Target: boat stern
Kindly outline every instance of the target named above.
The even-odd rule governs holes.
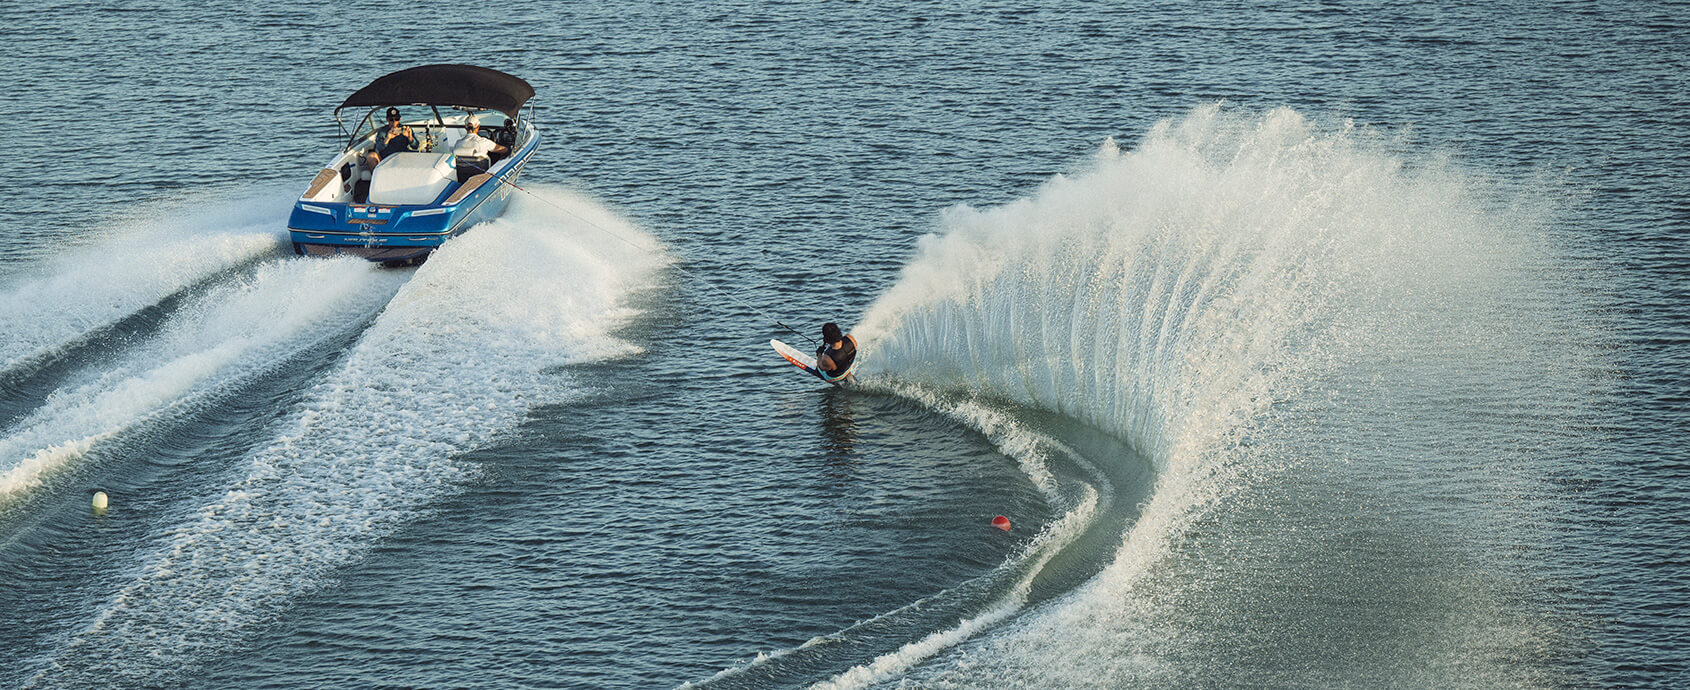
[[[458,208],[442,206],[388,206],[371,204],[311,202],[300,199],[295,205],[289,220],[290,239],[297,254],[309,256],[353,255],[373,261],[390,262],[412,261],[424,257],[453,234]]]

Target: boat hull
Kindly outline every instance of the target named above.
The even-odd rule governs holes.
[[[478,175],[446,193],[447,202],[413,205],[389,205],[365,203],[333,203],[299,200],[294,206],[288,224],[291,242],[297,255],[325,257],[347,255],[385,263],[414,263],[422,260],[448,240],[481,223],[497,218],[506,208],[522,170],[537,148],[538,137],[533,137],[508,160],[488,175]],[[460,187],[470,187],[471,191],[460,194]]]

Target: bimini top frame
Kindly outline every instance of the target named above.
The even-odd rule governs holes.
[[[356,143],[358,136],[347,130],[341,112],[347,108],[368,107],[372,110],[364,116],[364,124],[373,131],[375,110],[388,106],[429,106],[434,112],[436,125],[445,126],[438,107],[445,106],[467,111],[490,110],[501,112],[513,120],[519,120],[522,107],[526,102],[529,106],[536,91],[525,80],[496,70],[477,66],[456,64],[437,64],[410,68],[382,76],[351,95],[333,112],[343,137],[349,138],[348,147]],[[354,132],[363,133],[364,127],[353,127]]]
[[[476,66],[452,64],[436,64],[405,69],[379,78],[350,96],[336,110],[354,107],[374,107],[404,105],[462,106],[468,108],[500,111],[513,118],[517,117],[522,105],[535,95],[534,89],[523,79],[495,70]]]

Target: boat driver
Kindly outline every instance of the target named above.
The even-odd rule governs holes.
[[[853,336],[843,333],[836,323],[828,322],[822,326],[823,345],[817,349],[816,368],[831,381],[843,378],[850,373],[857,353],[856,341]]]
[[[366,158],[367,166],[372,169],[378,164],[382,158],[399,152],[414,151],[418,150],[418,141],[412,128],[402,124],[400,114],[397,108],[389,107],[385,113],[387,124],[375,132],[376,142],[375,148]]]
[[[480,122],[479,118],[472,114],[467,117],[465,121],[466,134],[454,146],[453,153],[460,158],[488,158],[490,154],[497,154],[504,155],[509,153],[509,148],[499,144],[479,134]]]

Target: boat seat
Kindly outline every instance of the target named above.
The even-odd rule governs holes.
[[[465,182],[473,176],[487,172],[493,164],[489,157],[480,157],[458,156],[456,166],[457,178],[459,182]]]
[[[406,204],[415,205],[434,203],[456,177],[452,155],[445,153],[399,152],[384,158],[372,172],[368,199],[369,203],[391,205]]]

